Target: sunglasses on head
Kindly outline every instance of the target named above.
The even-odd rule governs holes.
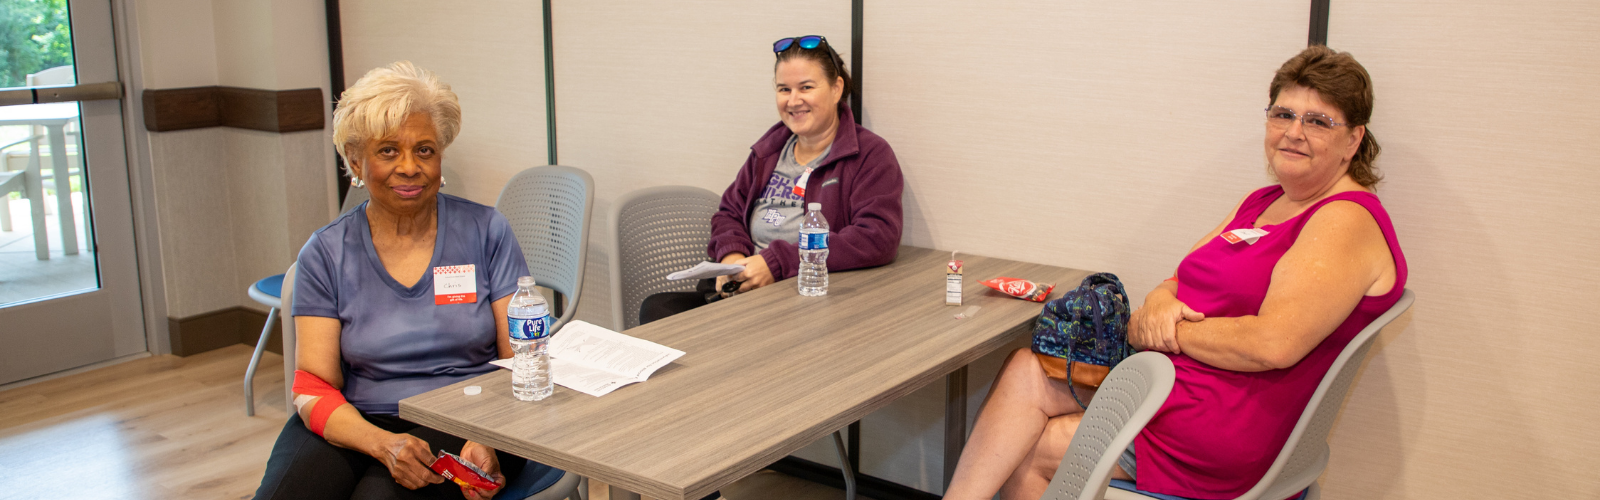
[[[818,35],[811,35],[807,36],[783,38],[773,43],[774,55],[778,55],[796,44],[797,44],[803,49],[810,50],[819,48],[822,44],[827,43],[826,38]],[[836,55],[832,50],[828,50],[827,53],[829,63],[842,70],[844,63],[840,60],[836,59]]]
[[[780,53],[788,49],[796,43],[803,49],[815,49],[827,41],[824,36],[811,35],[809,36],[783,38],[773,43],[773,49],[775,53]]]

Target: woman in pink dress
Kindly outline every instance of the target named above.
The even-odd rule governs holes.
[[[1388,216],[1373,191],[1381,177],[1372,164],[1380,149],[1367,125],[1374,102],[1370,76],[1351,55],[1314,45],[1287,61],[1271,81],[1265,124],[1264,151],[1270,175],[1279,183],[1252,192],[1216,227],[1190,249],[1174,276],[1151,291],[1129,322],[1129,341],[1136,349],[1166,352],[1176,367],[1176,385],[1165,403],[1120,459],[1112,477],[1134,480],[1140,490],[1195,499],[1231,499],[1247,491],[1265,474],[1333,360],[1358,332],[1398,301],[1407,280],[1405,262]],[[989,499],[998,491],[1004,499],[1037,499],[1046,489],[1083,415],[1063,382],[1047,378],[1034,356],[1024,348],[1008,358],[981,412],[945,499]]]

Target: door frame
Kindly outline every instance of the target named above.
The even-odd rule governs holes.
[[[142,50],[133,0],[110,0],[119,77],[124,83],[126,94],[122,102],[129,182],[132,205],[135,245],[145,331],[147,355],[171,354],[170,330],[166,319],[168,310],[156,200],[154,171],[148,131],[144,127],[144,111],[139,98],[146,89],[141,58]]]

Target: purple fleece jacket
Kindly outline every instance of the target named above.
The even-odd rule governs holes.
[[[839,125],[829,155],[809,177],[804,198],[807,203],[819,203],[830,227],[828,265],[829,271],[840,271],[889,264],[896,256],[901,236],[903,218],[901,202],[903,179],[895,154],[884,139],[856,123],[848,106],[841,104],[839,108]],[[712,217],[712,232],[707,255],[717,262],[730,253],[751,254],[755,248],[749,229],[751,212],[773,173],[782,151],[792,132],[780,121],[770,129],[752,146],[750,155],[732,184],[723,194],[718,212]],[[798,248],[794,243],[776,239],[761,254],[775,279],[782,280],[798,274]]]

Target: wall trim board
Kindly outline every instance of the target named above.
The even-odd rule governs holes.
[[[793,456],[787,456],[766,468],[810,482],[831,486],[842,491],[845,487],[841,469]],[[890,481],[861,473],[857,470],[856,475],[858,495],[880,500],[938,500],[941,496]]]
[[[557,151],[557,139],[555,77],[555,72],[553,60],[553,28],[551,0],[543,0],[543,20],[544,62],[548,151],[548,165],[559,165]]]
[[[281,133],[323,129],[325,125],[323,113],[323,96],[320,88],[312,88],[285,90],[269,90],[222,86],[143,90],[142,95],[145,128],[149,131],[160,132],[212,127],[228,127]]]
[[[864,0],[852,0],[852,11],[851,15],[852,35],[850,69],[854,87],[850,95],[852,114],[857,125],[862,125],[865,113],[863,106],[864,93],[862,64],[864,48]],[[860,472],[861,437],[861,424],[859,420],[847,425],[846,450],[851,471],[857,478],[858,482],[867,477]]]
[[[325,19],[327,31],[330,71],[330,91],[332,99],[332,109],[337,110],[338,102],[346,88],[345,80],[342,37],[341,10],[339,0],[325,0]],[[348,194],[350,179],[346,171],[344,158],[335,152],[336,180],[337,201],[341,207]]]
[[[1310,23],[1308,34],[1308,46],[1313,45],[1326,45],[1328,36],[1328,25],[1330,4],[1331,0],[1311,0]]]
[[[189,356],[237,344],[255,345],[267,318],[265,313],[240,306],[195,315],[184,318],[168,318],[172,355]],[[281,341],[282,325],[278,322],[268,340],[267,350],[282,354]]]
[[[863,107],[863,95],[862,64],[864,48],[864,0],[852,0],[852,36],[850,69],[852,73],[854,87],[851,94],[851,108],[857,124],[861,124],[865,111]],[[852,458],[856,455],[852,453]]]

